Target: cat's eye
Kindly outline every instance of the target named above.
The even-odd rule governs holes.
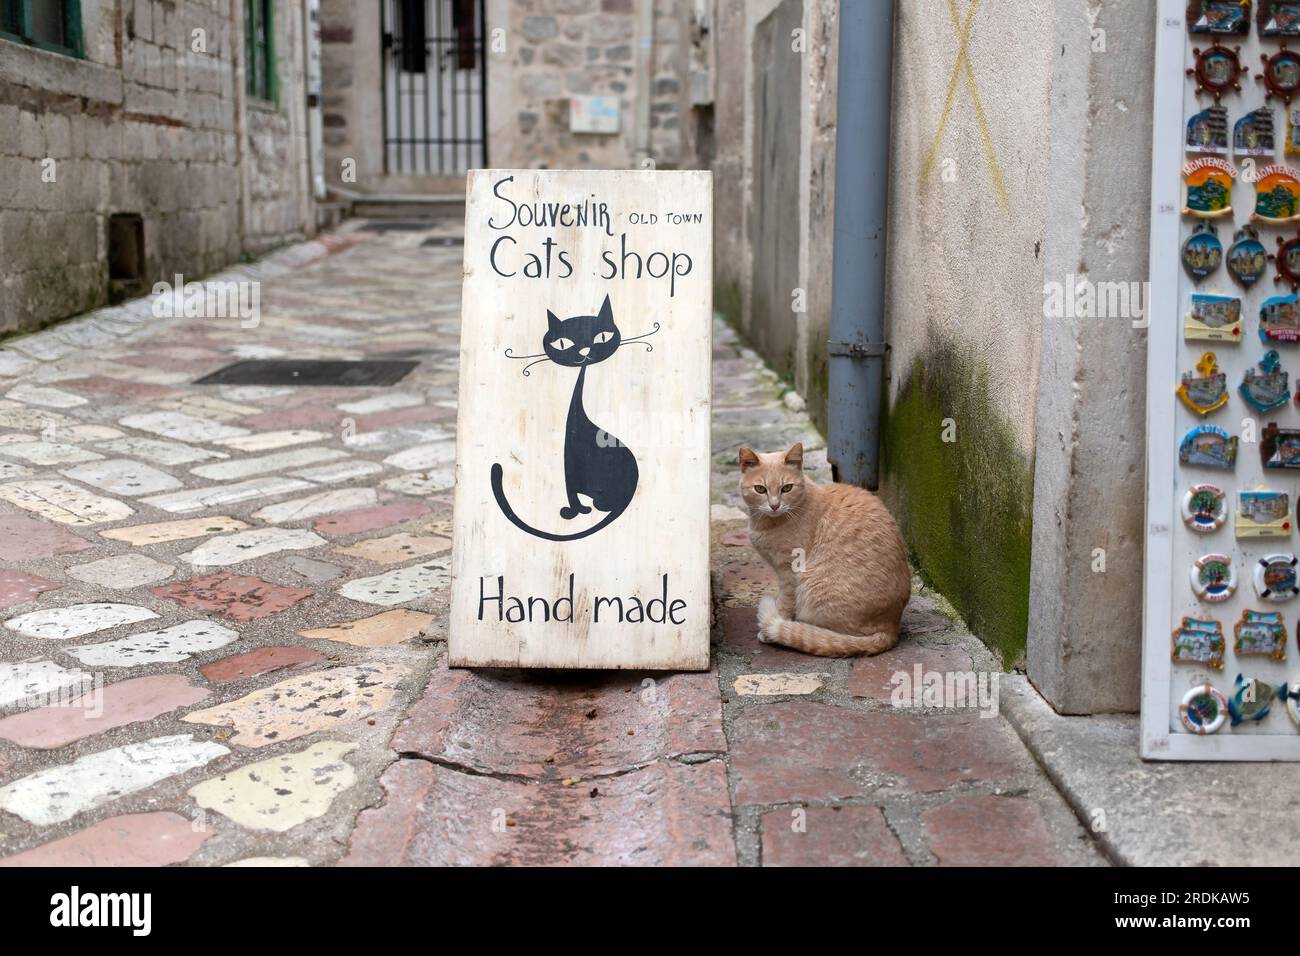
[[[782,486],[781,491],[783,493],[787,493],[791,491],[794,485],[790,484],[786,484]]]
[[[593,340],[595,344],[603,344],[613,339],[613,332],[609,331],[602,331],[595,336]]]
[[[753,490],[757,493],[763,495],[767,493],[766,487],[762,485],[754,485]]]
[[[568,350],[574,346],[574,342],[567,338],[562,337],[552,340],[551,345],[558,350]]]

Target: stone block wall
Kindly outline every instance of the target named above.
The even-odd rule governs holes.
[[[71,57],[0,38],[0,329],[0,335],[32,329],[104,304],[109,297],[108,220],[113,213],[137,213],[144,219],[144,286],[181,274],[195,279],[251,253],[301,237],[313,230],[303,137],[302,7],[299,2],[277,3],[275,30],[281,98],[245,120],[242,6],[221,0],[81,0],[84,58]]]

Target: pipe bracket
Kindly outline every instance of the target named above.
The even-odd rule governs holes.
[[[828,355],[833,356],[845,356],[855,359],[877,358],[884,357],[890,349],[889,345],[883,342],[867,343],[828,341]]]

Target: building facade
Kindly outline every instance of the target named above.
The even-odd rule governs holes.
[[[0,309],[0,334],[32,330],[183,275],[188,280],[314,232],[316,220],[309,157],[306,65],[308,4],[300,0],[85,0],[57,3],[15,0],[0,6]]]

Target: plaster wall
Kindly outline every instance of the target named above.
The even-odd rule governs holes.
[[[1027,617],[1039,351],[1043,321],[1043,251],[1048,225],[1051,82],[1057,50],[1053,8],[1044,4],[992,3],[952,7],[943,0],[909,0],[896,6],[886,339],[891,344],[881,489],[903,528],[919,568],[953,603],[972,628],[1011,665],[1023,657]]]

